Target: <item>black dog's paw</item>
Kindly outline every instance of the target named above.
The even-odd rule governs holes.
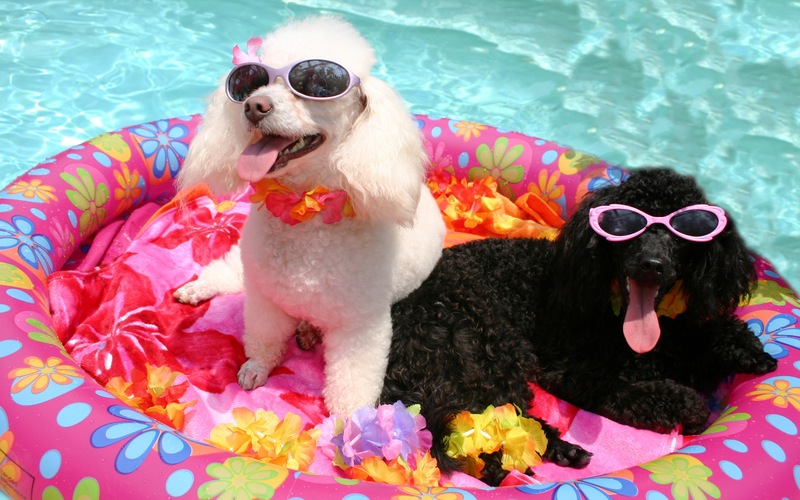
[[[490,454],[483,453],[480,458],[484,460],[484,467],[481,472],[481,480],[489,486],[499,486],[509,473],[509,471],[502,468],[502,453],[498,451]],[[525,473],[530,475],[530,469]]]
[[[637,428],[667,434],[680,427],[682,434],[698,434],[706,428],[710,412],[699,392],[670,380],[636,382],[619,393],[611,405],[601,409],[597,412],[617,422]]]
[[[719,335],[717,335],[713,350],[723,369],[733,373],[743,373],[761,375],[774,371],[777,367],[778,363],[771,355],[766,352],[758,336],[754,334],[741,319],[733,318],[734,325],[729,327],[725,323],[718,327]]]
[[[707,428],[710,412],[703,398],[692,389],[680,386],[674,397],[673,404],[671,407],[674,412],[674,419],[678,425],[672,428],[679,427],[681,434],[688,435],[696,435],[701,433]],[[671,406],[667,404],[667,409]]]
[[[708,426],[708,420],[710,416],[710,412],[704,402],[702,405],[689,410],[683,416],[679,423],[680,425],[680,432],[684,435],[697,435],[703,432]]]
[[[592,454],[579,446],[565,441],[559,438],[548,439],[548,444],[543,459],[560,466],[579,469],[585,467],[589,464]],[[498,486],[508,474],[510,472],[502,468],[501,451],[489,454],[482,454],[481,457],[485,463],[483,470],[481,480],[491,486]],[[524,474],[534,476],[534,472],[529,469]]]
[[[739,360],[739,368],[738,372],[760,375],[769,373],[777,369],[778,361],[769,354],[760,349],[756,352],[742,350]]]
[[[560,439],[549,441],[543,458],[548,461],[557,465],[579,469],[587,466],[591,460],[592,454],[579,446]]]

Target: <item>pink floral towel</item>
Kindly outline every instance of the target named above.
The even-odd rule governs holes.
[[[240,389],[235,379],[239,366],[246,360],[241,340],[243,294],[222,295],[195,306],[180,304],[171,297],[176,288],[197,276],[202,266],[226,253],[237,242],[249,208],[245,195],[218,203],[199,190],[161,207],[150,203],[136,210],[129,218],[106,227],[98,235],[86,256],[51,276],[49,286],[54,325],[61,341],[76,361],[103,386],[116,376],[130,381],[133,369],[143,370],[146,364],[182,373],[189,386],[180,401],[196,401],[186,409],[184,433],[204,442],[217,424],[232,422],[231,410],[238,407],[270,409],[282,418],[288,411],[300,416],[305,429],[317,426],[328,416],[321,394],[323,383],[323,362],[320,350],[304,352],[292,345],[283,364],[273,371],[266,385],[248,393]],[[537,469],[537,480],[560,480],[610,472],[664,455],[682,445],[680,435],[660,435],[621,426],[577,409],[538,390],[535,411],[565,432],[568,439],[596,453],[590,467],[579,472],[546,464]],[[311,470],[318,473],[342,475],[319,452]],[[450,479],[462,485],[474,484],[472,479],[458,475]]]

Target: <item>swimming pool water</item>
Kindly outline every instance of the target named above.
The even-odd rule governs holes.
[[[668,165],[697,176],[712,201],[728,209],[750,246],[773,262],[795,287],[800,287],[800,70],[800,3],[768,0],[496,0],[492,2],[415,0],[399,2],[348,1],[208,0],[74,1],[54,0],[16,2],[6,0],[0,9],[0,186],[59,151],[109,130],[159,118],[203,112],[205,97],[230,67],[231,48],[293,17],[322,12],[341,14],[350,21],[375,45],[380,62],[373,72],[391,82],[405,98],[412,112],[482,122],[559,142],[625,166]]]

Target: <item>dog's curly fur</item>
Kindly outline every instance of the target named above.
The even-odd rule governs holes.
[[[228,100],[223,84],[211,97],[200,131],[193,141],[177,182],[181,188],[203,182],[218,194],[235,191],[268,177],[299,194],[319,187],[346,192],[355,215],[327,225],[320,216],[291,226],[255,204],[242,232],[241,243],[224,258],[209,264],[196,279],[175,291],[176,299],[192,304],[220,293],[240,291],[245,286],[244,343],[248,359],[238,373],[239,384],[248,391],[264,384],[270,371],[277,365],[296,330],[322,333],[326,381],[323,396],[330,412],[345,414],[378,401],[387,363],[391,334],[390,305],[418,286],[434,266],[441,253],[445,229],[438,207],[424,181],[427,162],[421,133],[399,95],[388,84],[370,74],[375,60],[374,50],[355,28],[338,17],[316,16],[287,23],[265,37],[260,61],[276,69],[304,59],[324,59],[340,63],[361,78],[360,86],[335,99],[320,101],[296,97],[281,78],[254,90],[242,104]],[[268,155],[248,153],[250,144],[278,154],[265,161]]]
[[[711,242],[692,242],[679,238],[657,223],[635,239],[612,243],[595,233],[589,225],[589,209],[614,202],[634,206],[654,216],[664,216],[688,205],[708,203],[693,179],[665,168],[647,168],[635,171],[621,185],[603,188],[584,199],[555,241],[516,239],[487,239],[447,249],[432,273],[419,289],[393,307],[394,337],[382,398],[384,402],[420,403],[434,437],[434,455],[446,470],[460,466],[443,453],[443,437],[449,433],[448,420],[461,410],[481,411],[488,405],[512,402],[525,411],[533,395],[527,382],[534,381],[551,393],[582,408],[627,425],[660,432],[681,428],[686,435],[702,432],[710,415],[703,397],[731,373],[764,374],[777,368],[776,361],[764,351],[758,339],[734,313],[736,306],[749,292],[755,277],[752,261],[732,222]],[[635,353],[623,337],[623,315],[628,302],[628,291],[622,287],[622,311],[616,316],[611,307],[612,282],[626,283],[628,279],[649,282],[659,288],[656,304],[678,279],[682,280],[687,302],[686,311],[673,319],[660,317],[661,338],[651,352]],[[589,458],[584,451],[559,440],[551,441],[545,457],[567,465],[580,466]],[[485,478],[492,484],[503,478],[495,459]],[[546,428],[551,439],[555,431]]]

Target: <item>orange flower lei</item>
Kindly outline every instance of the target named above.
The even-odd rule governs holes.
[[[429,176],[428,186],[439,206],[448,230],[487,237],[529,237],[554,239],[565,222],[560,215],[538,194],[532,191],[525,193],[514,201],[499,193],[497,181],[490,176],[472,181],[457,178],[452,173],[437,167]]]
[[[130,406],[138,409],[150,417],[178,430],[183,430],[185,418],[185,409],[197,403],[193,400],[183,403],[179,400],[184,394],[188,388],[188,380],[178,384],[174,383],[181,373],[171,371],[167,366],[157,367],[145,364],[146,372],[134,368],[131,373],[131,382],[126,381],[121,377],[112,377],[104,388]]]

